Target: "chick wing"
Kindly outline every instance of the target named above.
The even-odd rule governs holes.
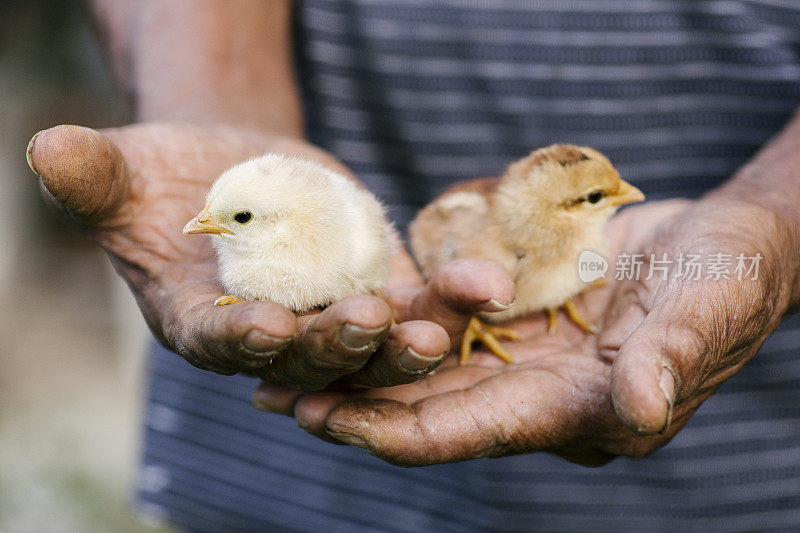
[[[510,273],[514,272],[519,258],[505,246],[499,228],[491,221],[491,206],[500,178],[484,178],[453,186],[434,201],[421,210],[409,227],[410,244],[413,253],[426,279],[445,263],[457,259],[487,259],[497,262]]]

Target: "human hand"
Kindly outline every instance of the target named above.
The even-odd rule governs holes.
[[[544,317],[538,315],[511,323],[522,334],[522,342],[505,344],[518,364],[505,365],[487,352],[475,351],[469,365],[459,367],[452,358],[417,383],[390,388],[305,395],[264,384],[255,392],[255,403],[269,410],[296,415],[299,424],[315,435],[365,448],[380,458],[396,464],[413,466],[547,450],[581,464],[601,464],[618,455],[641,457],[664,445],[684,426],[693,412],[723,381],[736,373],[755,352],[798,296],[798,227],[762,207],[713,198],[695,202],[657,202],[626,210],[609,223],[611,261],[620,253],[642,253],[644,258],[698,254],[707,259],[718,253],[750,257],[761,254],[758,279],[685,279],[675,275],[674,262],[666,280],[660,276],[620,281],[609,279],[605,287],[588,291],[578,299],[588,319],[600,326],[599,336],[588,335],[562,320],[559,333],[548,336]]]
[[[318,390],[345,376],[351,382],[382,386],[412,382],[437,365],[449,350],[449,337],[442,327],[430,321],[413,321],[392,326],[392,312],[384,301],[372,296],[354,296],[331,305],[321,313],[299,317],[275,303],[258,301],[214,308],[213,301],[224,293],[216,280],[217,264],[209,239],[188,238],[182,234],[183,225],[203,206],[205,195],[216,177],[226,168],[245,159],[270,151],[314,159],[346,174],[348,170],[328,154],[300,140],[242,129],[165,123],[136,125],[100,132],[75,126],[59,126],[36,134],[28,148],[28,162],[41,178],[45,197],[81,232],[104,248],[118,272],[127,281],[151,330],[164,345],[177,352],[193,365],[223,374],[250,372],[270,382],[306,390]],[[399,245],[392,262],[388,292],[422,284],[409,256]]]

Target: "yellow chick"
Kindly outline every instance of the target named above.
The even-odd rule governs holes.
[[[310,161],[273,154],[267,154],[232,167],[219,177],[208,193],[205,208],[183,228],[184,234],[212,234],[219,265],[219,279],[228,295],[218,298],[214,305],[225,305],[247,300],[270,300],[297,312],[304,312],[356,294],[378,293],[386,283],[395,233],[379,201],[370,193],[342,175]]]
[[[504,267],[515,282],[516,302],[509,310],[479,316],[486,321],[499,322],[544,310],[548,312],[550,333],[555,331],[558,308],[562,306],[573,321],[588,333],[596,333],[596,328],[584,320],[571,298],[590,286],[578,277],[578,258],[582,251],[589,250],[605,255],[607,246],[604,230],[607,221],[621,205],[644,200],[643,192],[622,179],[606,157],[594,149],[565,144],[557,144],[536,150],[524,158],[510,165],[501,178],[486,178],[453,187],[421,211],[410,226],[411,248],[425,275],[429,276],[446,262],[461,258],[489,259]],[[475,316],[470,323],[461,350],[461,363],[468,361],[472,342],[478,338],[503,360],[514,362],[495,337],[518,338],[513,330],[484,324]]]

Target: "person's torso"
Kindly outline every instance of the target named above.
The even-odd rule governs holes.
[[[727,178],[785,123],[800,100],[800,0],[726,1],[664,0],[461,0],[388,2],[383,0],[297,0],[296,9],[299,74],[304,90],[306,114],[313,140],[338,155],[386,202],[401,226],[422,206],[454,181],[501,172],[508,163],[537,147],[557,141],[590,145],[607,153],[623,174],[652,198],[698,194]],[[221,376],[193,368],[176,355],[159,348],[152,359],[143,463],[139,483],[140,510],[168,518],[187,529],[202,531],[324,530],[333,531],[710,531],[796,529],[800,524],[800,316],[789,317],[756,357],[704,404],[671,443],[643,461],[621,459],[592,470],[543,453],[406,470],[382,463],[359,449],[326,444],[300,431],[292,420],[255,411],[248,404],[256,379]]]
[[[470,0],[389,2],[372,0],[300,0],[297,5],[297,55],[308,123],[313,140],[342,158],[387,203],[402,226],[418,208],[455,181],[501,173],[507,164],[538,147],[561,141],[591,146],[606,153],[624,177],[640,187],[650,197],[695,196],[727,178],[785,123],[800,101],[800,1],[599,0],[479,1]]]

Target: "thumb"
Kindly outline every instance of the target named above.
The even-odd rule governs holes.
[[[612,399],[616,413],[626,427],[638,435],[648,435],[669,430],[673,407],[679,394],[684,397],[699,385],[697,378],[708,356],[708,344],[701,333],[694,327],[680,321],[667,319],[649,314],[622,345],[612,366]]]
[[[30,167],[40,178],[44,194],[52,200],[56,208],[69,218],[82,225],[97,226],[114,214],[127,196],[129,181],[129,176],[125,161],[119,149],[103,134],[92,129],[73,125],[61,125],[35,133],[27,148],[27,160]]]

